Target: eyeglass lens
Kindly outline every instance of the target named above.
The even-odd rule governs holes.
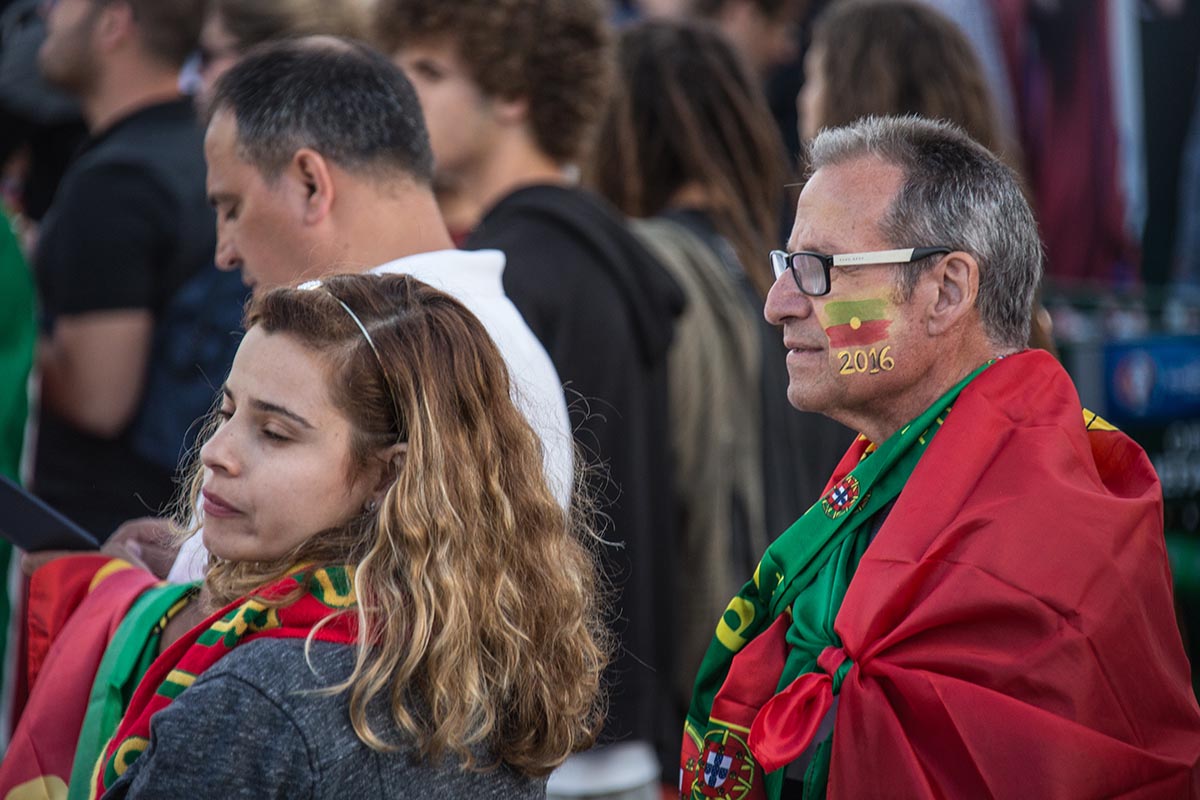
[[[795,271],[801,290],[812,295],[821,295],[827,292],[827,274],[821,260],[813,256],[804,254],[797,254],[792,257],[792,265]]]

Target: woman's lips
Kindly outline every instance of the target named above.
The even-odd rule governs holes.
[[[233,517],[241,514],[241,511],[224,500],[218,495],[207,490],[202,490],[202,507],[206,516],[221,518]]]

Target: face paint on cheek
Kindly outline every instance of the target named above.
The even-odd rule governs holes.
[[[819,314],[831,348],[864,347],[886,340],[892,322],[891,305],[887,298],[865,298],[858,300],[836,301],[826,304]]]
[[[869,297],[861,299],[829,302],[819,312],[819,317],[829,340],[830,350],[838,373],[843,375],[874,374],[891,371],[895,365],[891,345],[887,343],[889,330],[893,322],[891,301],[885,297]]]

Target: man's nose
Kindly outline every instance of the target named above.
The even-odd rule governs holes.
[[[222,236],[218,233],[218,241],[216,251],[216,264],[219,269],[226,271],[236,270],[242,266],[242,259],[236,247],[228,236]]]
[[[799,290],[793,277],[786,269],[784,274],[777,278],[768,293],[764,307],[764,317],[771,325],[780,326],[788,318],[804,319],[811,315],[813,307],[811,298]]]

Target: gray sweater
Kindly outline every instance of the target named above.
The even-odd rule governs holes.
[[[531,779],[504,767],[484,773],[467,771],[455,763],[431,764],[420,759],[411,747],[392,753],[378,753],[361,742],[350,724],[347,693],[330,696],[313,692],[348,675],[353,665],[354,647],[314,641],[310,658],[321,674],[314,674],[304,659],[304,640],[260,639],[238,647],[205,672],[169,706],[152,718],[149,747],[103,797],[195,800],[200,797],[239,798],[375,798],[516,799],[545,797],[545,779]],[[384,715],[375,715],[376,728],[391,742],[400,739]]]

